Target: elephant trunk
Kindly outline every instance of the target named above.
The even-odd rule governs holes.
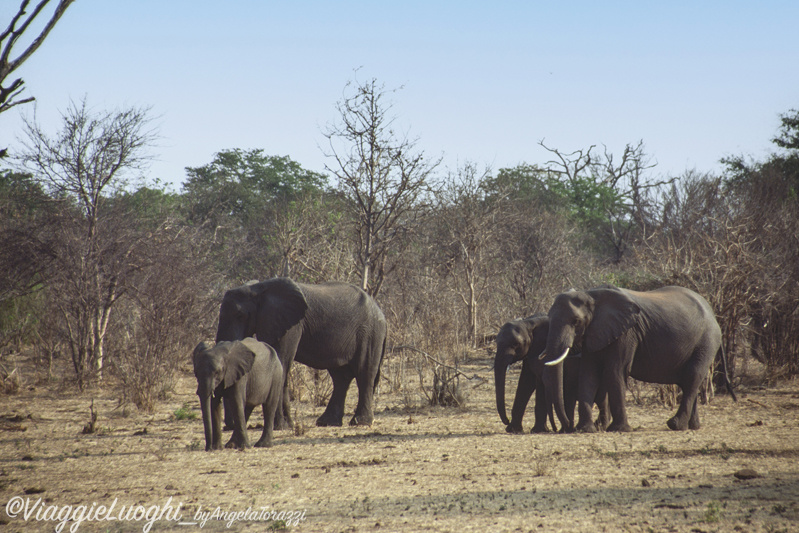
[[[554,429],[554,422],[552,419],[552,410],[556,414],[561,425],[561,432],[571,431],[572,425],[566,414],[564,402],[563,383],[563,364],[557,364],[557,365],[545,367],[542,377],[546,393],[546,399],[551,422]]]
[[[575,339],[575,333],[573,329],[568,327],[558,327],[550,322],[546,348],[540,357],[545,363],[543,378],[549,403],[554,406],[554,410],[562,426],[563,430],[568,431],[572,428],[572,423],[566,415],[563,390],[563,362],[570,350]]]
[[[212,415],[211,394],[200,397],[202,415],[206,445],[204,450],[209,451],[213,449],[213,424]]]
[[[497,357],[495,361],[494,374],[495,372],[495,389],[497,410],[502,421],[506,426],[511,423],[507,417],[505,399],[505,381],[508,364],[503,358]]]

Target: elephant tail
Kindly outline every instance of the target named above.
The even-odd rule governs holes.
[[[374,381],[373,386],[373,390],[374,394],[377,394],[381,373],[382,363],[386,353],[387,335],[385,335],[383,341],[381,352],[380,359]]]
[[[731,396],[732,396],[733,400],[737,402],[737,397],[734,391],[731,383],[729,379],[728,369],[727,362],[724,350],[723,345],[719,345],[719,352],[722,363],[722,368],[726,387]]]

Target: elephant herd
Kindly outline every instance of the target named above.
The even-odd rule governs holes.
[[[331,282],[315,285],[298,283],[286,278],[276,278],[260,282],[252,282],[227,291],[222,299],[215,345],[200,343],[193,352],[194,373],[197,379],[207,450],[221,449],[222,405],[226,424],[233,429],[233,435],[225,447],[248,447],[247,420],[254,407],[262,404],[264,416],[264,432],[255,446],[271,446],[272,429],[285,429],[292,426],[287,377],[294,360],[314,368],[328,370],[333,382],[333,391],[326,409],[316,422],[320,426],[342,426],[346,394],[353,379],[357,382],[359,397],[351,425],[372,425],[374,394],[385,349],[387,325],[384,315],[373,299],[362,290],[346,283]]]
[[[536,391],[534,432],[547,432],[547,418],[554,431],[556,415],[562,432],[631,431],[625,408],[625,387],[628,376],[646,382],[678,385],[684,394],[677,412],[667,423],[672,430],[698,429],[697,394],[715,359],[720,358],[728,391],[736,399],[727,375],[719,325],[708,302],[693,291],[672,285],[643,293],[605,285],[588,291],[571,290],[558,295],[548,313],[508,322],[499,330],[494,368],[497,411],[508,432],[522,433],[522,417],[532,394]],[[373,299],[361,289],[345,283],[301,284],[286,278],[276,278],[227,290],[221,302],[216,344],[201,342],[192,353],[207,450],[221,449],[222,420],[234,431],[226,447],[248,448],[247,421],[254,407],[263,406],[264,430],[255,447],[271,446],[272,430],[292,427],[287,378],[293,360],[329,372],[334,390],[323,414],[315,421],[318,426],[342,426],[346,395],[352,380],[356,380],[359,397],[350,425],[372,425],[374,396],[386,347],[387,327],[384,315]],[[522,367],[509,421],[505,404],[505,378],[508,365],[522,360]],[[599,408],[599,417],[593,420],[593,405]]]

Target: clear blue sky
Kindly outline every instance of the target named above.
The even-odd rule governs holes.
[[[263,148],[268,155],[287,155],[309,169],[324,171],[322,130],[337,119],[336,105],[348,80],[375,78],[389,89],[404,87],[392,96],[398,122],[430,157],[444,156],[442,172],[468,161],[495,169],[549,160],[538,141],[567,152],[597,144],[619,155],[625,144],[642,140],[657,166],[652,172],[657,176],[682,174],[685,170],[717,171],[719,158],[739,153],[761,158],[774,149],[770,142],[779,125],[779,114],[799,107],[799,4],[796,0],[655,2],[421,1],[332,1],[76,0],[39,51],[18,72],[37,101],[37,120],[53,133],[61,110],[85,96],[92,108],[109,109],[130,105],[151,106],[161,135],[148,176],[178,186],[185,180],[184,167],[208,164],[217,150]],[[0,145],[14,147],[22,113],[33,114],[32,104],[0,115]],[[20,0],[2,0],[0,23],[4,28]]]

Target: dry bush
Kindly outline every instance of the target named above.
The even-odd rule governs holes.
[[[333,384],[328,372],[325,370],[314,369],[305,365],[294,362],[291,366],[288,378],[289,386],[289,392],[291,401],[302,402],[306,401],[315,407],[321,407],[326,406],[332,394]]]
[[[799,297],[799,207],[781,179],[766,175],[751,177],[751,182],[731,189],[718,179],[707,176],[688,175],[667,194],[661,227],[638,251],[639,265],[662,284],[683,285],[703,295],[714,309],[723,332],[730,379],[736,375],[736,357],[752,355],[767,364],[774,372],[789,375],[799,372],[799,316],[796,303]],[[723,385],[723,378],[714,371],[716,387]]]
[[[518,205],[506,210],[500,237],[501,249],[499,256],[505,259],[496,269],[492,277],[491,305],[495,312],[494,333],[510,318],[528,316],[537,312],[547,312],[555,296],[568,288],[588,288],[594,267],[592,257],[578,246],[580,237],[578,229],[562,215],[548,211],[538,206]]]
[[[429,398],[430,404],[434,406],[454,407],[463,408],[466,406],[467,396],[465,391],[460,382],[460,375],[457,369],[444,366],[438,366],[433,368],[433,382],[431,394]]]
[[[0,394],[7,395],[11,395],[19,393],[23,386],[23,381],[20,370],[16,365],[10,364],[5,364],[0,360]]]
[[[486,379],[476,374],[469,376],[459,369],[459,357],[454,357],[449,353],[437,357],[414,346],[393,346],[389,352],[390,367],[396,366],[400,362],[406,370],[402,381],[394,392],[402,392],[405,410],[415,410],[418,406],[416,399],[422,399],[427,406],[436,406],[466,408],[471,389],[486,383]],[[471,350],[467,347],[463,346],[462,354]]]
[[[215,275],[209,271],[182,232],[164,231],[152,237],[147,266],[140,271],[115,315],[110,343],[113,368],[121,386],[124,401],[131,401],[140,409],[149,412],[173,385],[174,375],[181,365],[188,364],[191,351],[198,341],[211,335],[207,325],[212,324],[218,306],[216,296],[207,292],[207,287],[215,285]]]

